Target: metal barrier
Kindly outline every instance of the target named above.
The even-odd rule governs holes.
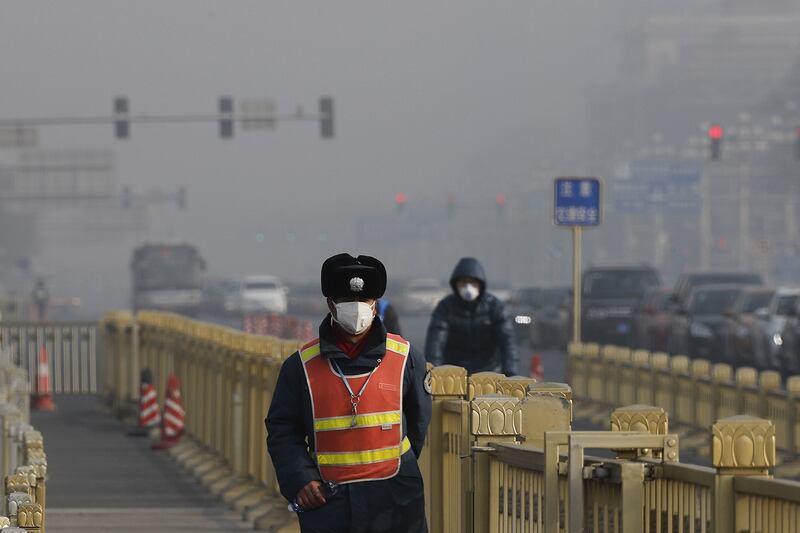
[[[660,532],[798,531],[800,527],[800,483],[771,479],[770,470],[776,463],[776,424],[750,415],[723,418],[702,432],[711,443],[712,469],[678,463],[680,438],[669,430],[666,410],[658,406],[634,405],[614,410],[606,419],[611,431],[585,432],[571,431],[573,389],[563,384],[542,383],[490,373],[468,376],[464,368],[446,366],[430,368],[433,414],[427,442],[419,461],[424,477],[431,532],[488,533],[527,531],[553,533],[565,531]],[[282,360],[297,349],[297,343],[251,335],[166,314],[141,313],[135,321],[125,313],[108,315],[103,322],[112,371],[105,384],[115,405],[122,406],[136,395],[130,379],[145,365],[154,370],[161,389],[168,373],[175,372],[183,381],[189,439],[170,452],[204,484],[255,523],[257,528],[290,531],[296,526],[277,490],[274,472],[265,449],[264,419]],[[632,353],[626,350],[571,346],[569,368],[582,390],[574,392],[581,399],[591,389],[594,402],[602,402],[610,389],[607,382],[597,383],[595,372],[605,380],[634,379],[616,394],[634,400],[667,399],[690,425],[722,412],[723,398],[736,398],[737,405],[780,412],[781,395],[775,390],[752,392],[750,376],[739,376],[741,383],[732,382],[726,368],[689,364],[684,359]],[[680,391],[704,402],[703,414],[696,415],[676,396]],[[586,456],[585,449],[612,450],[615,458]],[[638,385],[648,382],[649,392]]]
[[[51,392],[57,394],[93,394],[98,392],[98,361],[97,324],[92,322],[69,323],[0,322],[0,347],[11,350],[13,363],[27,371],[32,391],[37,392],[37,371],[39,364],[38,359],[40,350],[46,349],[49,357]]]
[[[3,349],[0,353],[0,462],[4,483],[4,492],[0,520],[0,529],[12,531],[15,526],[20,531],[39,533],[45,533],[45,518],[47,463],[42,434],[34,429],[29,423],[29,406],[31,390],[28,381],[26,372],[11,362],[11,352]]]

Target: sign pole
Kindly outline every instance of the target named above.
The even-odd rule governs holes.
[[[572,337],[574,343],[581,343],[581,297],[582,293],[581,278],[581,264],[582,260],[581,256],[582,248],[582,226],[572,226],[573,240],[573,308],[572,312],[573,316],[573,333]]]

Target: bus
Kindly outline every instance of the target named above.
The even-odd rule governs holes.
[[[195,317],[201,309],[202,297],[201,276],[206,267],[205,262],[195,247],[189,244],[159,244],[147,243],[134,249],[131,262],[132,284],[132,304],[135,311],[145,309],[159,310],[175,312]]]

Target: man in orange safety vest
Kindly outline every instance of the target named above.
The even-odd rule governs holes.
[[[400,336],[388,334],[376,310],[376,302],[385,292],[387,275],[384,265],[374,257],[339,254],[326,260],[322,267],[321,284],[330,312],[319,327],[319,337],[304,346],[283,363],[266,420],[268,448],[282,493],[297,513],[302,532],[425,532],[424,490],[417,459],[422,449],[431,414],[431,401],[424,357]]]

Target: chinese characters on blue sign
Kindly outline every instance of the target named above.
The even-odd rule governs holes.
[[[601,187],[600,180],[596,178],[555,178],[554,221],[556,225],[567,226],[596,226],[600,224],[602,211],[601,198]]]

